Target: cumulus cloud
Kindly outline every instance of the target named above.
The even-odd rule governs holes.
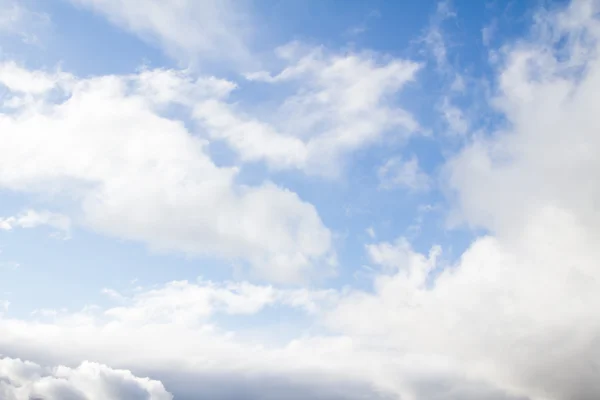
[[[253,187],[236,184],[237,168],[216,166],[207,154],[205,141],[191,134],[180,121],[161,116],[161,112],[175,104],[186,106],[189,102],[221,97],[235,86],[229,82],[211,78],[194,80],[177,71],[145,71],[129,76],[103,76],[80,80],[69,75],[46,75],[42,72],[23,69],[14,74],[15,66],[10,65],[11,74],[3,75],[2,83],[13,97],[34,99],[23,102],[9,112],[0,114],[0,137],[3,144],[0,159],[0,186],[13,191],[42,194],[54,202],[71,205],[78,224],[90,227],[96,231],[147,243],[157,250],[172,250],[249,262],[257,275],[281,282],[299,281],[314,274],[327,274],[333,263],[330,233],[323,225],[314,207],[303,201],[294,193],[269,182]]]
[[[35,320],[27,322],[8,318],[0,318],[0,348],[46,363],[78,363],[82,354],[93,360],[133,371],[137,374],[155,376],[178,399],[227,399],[242,396],[249,399],[296,399],[311,398],[327,400],[340,399],[395,399],[399,395],[408,398],[443,398],[449,391],[455,399],[513,399],[494,387],[458,374],[448,361],[438,357],[404,354],[390,348],[386,352],[365,344],[360,336],[313,334],[298,337],[295,329],[292,339],[281,339],[281,328],[285,326],[284,320],[257,333],[241,329],[230,331],[219,327],[214,320],[206,319],[207,314],[213,312],[228,314],[243,313],[259,320],[266,293],[277,293],[272,304],[320,315],[337,302],[337,297],[319,292],[276,291],[271,288],[250,285],[248,289],[239,289],[245,285],[215,286],[206,282],[192,283],[174,282],[162,288],[147,290],[126,300],[129,304],[115,308],[88,307],[78,312],[45,313]],[[306,308],[307,298],[317,306]]]
[[[292,340],[282,340],[281,333],[290,314],[282,313],[281,322],[273,321],[270,330],[226,330],[216,324],[216,315],[243,315],[258,321],[266,307],[275,306],[288,310],[297,309],[305,315],[318,315],[336,299],[336,292],[299,289],[286,290],[244,283],[215,284],[206,280],[195,283],[176,282],[130,295],[123,294],[116,308],[87,307],[77,312],[62,311],[38,313],[28,322],[2,317],[0,321],[0,348],[43,363],[78,363],[82,353],[92,360],[133,370],[137,374],[156,376],[177,399],[222,399],[243,397],[248,399],[309,398],[328,400],[338,399],[389,398],[385,388],[379,388],[363,375],[362,355],[353,356],[354,346],[350,338],[319,336],[296,337],[296,329]]]
[[[468,138],[465,145],[444,167],[449,191],[455,204],[455,219],[483,230],[456,261],[446,259],[441,247],[433,246],[429,252],[419,253],[405,238],[369,244],[366,249],[370,261],[381,268],[369,290],[344,288],[335,293],[282,291],[262,285],[175,282],[131,296],[121,294],[119,306],[60,313],[48,320],[26,321],[0,317],[0,349],[47,359],[76,363],[84,357],[160,378],[177,398],[264,398],[381,399],[590,400],[600,398],[599,364],[600,356],[600,278],[598,241],[600,233],[598,162],[600,122],[597,111],[600,78],[598,1],[580,0],[565,9],[538,14],[530,37],[503,47],[497,67],[497,90],[491,106],[504,117],[503,129]],[[0,159],[0,182],[14,189],[43,188],[46,179],[66,187],[94,227],[103,226],[94,219],[106,214],[134,194],[125,190],[135,181],[135,192],[155,202],[163,192],[151,191],[158,184],[178,192],[191,193],[196,204],[195,179],[188,185],[172,186],[175,177],[188,184],[186,171],[209,171],[229,176],[197,152],[187,132],[172,128],[173,122],[154,114],[151,123],[143,125],[152,158],[142,157],[133,142],[112,140],[108,129],[100,130],[108,138],[83,147],[74,136],[65,136],[93,157],[95,147],[107,146],[116,157],[108,162],[97,156],[92,166],[74,157],[76,168],[66,168],[67,162],[25,146],[17,148],[49,162],[42,175],[33,168],[12,169]],[[275,327],[265,328],[260,334],[228,330],[217,323],[217,316],[255,317],[275,305],[313,313],[300,333],[288,340]],[[74,90],[71,99],[108,96],[125,123],[140,123],[147,114],[169,101],[151,103],[140,94],[139,77],[134,77],[131,91],[114,96],[110,84],[98,91]],[[198,228],[168,208],[177,225],[167,219],[137,228],[151,231],[166,227],[172,237],[180,225],[194,233]],[[85,101],[50,106],[51,115],[67,115],[72,104],[85,111]],[[232,204],[237,207],[247,195],[227,180],[225,193],[234,192]],[[140,178],[158,162],[170,175],[154,172],[152,183]],[[245,244],[249,236],[235,236],[226,229],[211,244],[234,238]],[[212,82],[209,86],[220,93],[219,107],[231,85]],[[44,106],[32,114],[52,128]],[[158,150],[165,152],[174,147],[184,168]],[[178,143],[157,134],[167,124]],[[133,211],[145,207],[144,220],[156,209],[138,201]],[[139,222],[115,211],[114,221]],[[28,130],[17,138],[6,134],[10,146],[16,146]],[[277,82],[279,75],[260,74],[259,79]],[[221,215],[222,197],[209,204]],[[29,121],[29,113],[1,121]],[[101,117],[117,117],[97,105]],[[85,80],[84,88],[96,85],[96,80]],[[110,77],[109,81],[123,84],[123,78]],[[45,149],[52,149],[52,142],[42,142]],[[118,165],[118,173],[109,169],[113,162]],[[267,382],[272,386],[268,395],[263,388]],[[121,139],[133,133],[120,130]],[[167,100],[172,92],[160,89]],[[294,196],[291,205],[303,204]],[[72,184],[84,178],[85,186]],[[90,129],[83,120],[75,124]],[[282,190],[271,186],[274,194]]]
[[[282,105],[267,115],[256,117],[246,114],[244,110],[222,102],[210,102],[198,105],[195,111],[195,117],[208,131],[212,138],[224,141],[245,161],[264,161],[273,168],[298,168],[310,174],[330,176],[338,174],[344,161],[343,156],[380,140],[385,133],[392,132],[399,138],[405,138],[419,129],[419,125],[410,114],[398,105],[393,96],[414,79],[420,65],[414,62],[398,59],[384,60],[377,54],[361,53],[341,55],[323,48],[310,48],[298,43],[292,43],[278,49],[277,53],[287,67],[275,75],[265,71],[247,74],[247,79],[272,85],[290,85],[296,89],[294,93],[281,99]]]
[[[586,400],[600,397],[600,386],[597,379],[600,356],[598,312],[600,271],[597,267],[600,227],[596,203],[600,192],[598,184],[598,118],[595,109],[600,73],[598,51],[600,2],[575,1],[564,11],[539,13],[531,38],[503,48],[503,60],[498,71],[498,92],[492,104],[507,117],[506,129],[477,137],[447,164],[448,183],[456,196],[458,216],[464,221],[489,233],[474,241],[455,264],[441,269],[440,257],[418,253],[402,242],[400,246],[383,243],[369,249],[373,258],[391,265],[402,263],[399,273],[376,277],[373,294],[357,291],[348,296],[329,317],[330,324],[341,332],[382,349],[392,348],[401,353],[435,354],[456,363],[451,367],[469,377],[475,377],[514,395],[533,399]]]
[[[0,397],[5,400],[67,400],[172,400],[173,396],[168,392],[160,382],[146,378],[135,377],[129,370],[116,370],[97,363],[85,362],[76,368],[61,366],[53,368],[45,368],[35,363],[9,358],[0,358]]]

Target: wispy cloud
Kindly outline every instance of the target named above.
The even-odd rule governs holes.
[[[406,161],[399,157],[395,157],[388,160],[378,168],[377,173],[379,180],[379,186],[383,189],[404,188],[413,191],[425,191],[429,189],[431,185],[431,180],[429,176],[421,170],[416,156],[413,156]]]

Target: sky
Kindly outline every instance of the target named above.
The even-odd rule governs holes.
[[[594,400],[600,398],[600,173],[600,1],[436,0],[389,1],[377,0],[0,0],[0,398],[4,400],[299,400]]]

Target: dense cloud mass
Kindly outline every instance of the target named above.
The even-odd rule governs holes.
[[[0,219],[0,232],[45,225],[67,232],[75,226],[147,244],[152,248],[247,262],[255,275],[274,282],[181,280],[120,290],[103,288],[108,303],[74,310],[37,309],[29,319],[0,314],[0,351],[9,356],[30,359],[42,365],[82,365],[48,368],[14,358],[0,359],[0,398],[5,399],[211,399],[554,400],[600,400],[600,216],[600,114],[600,1],[581,0],[537,13],[528,35],[491,51],[493,77],[486,102],[497,123],[470,132],[475,123],[443,94],[441,112],[461,148],[446,154],[436,178],[422,171],[418,159],[400,156],[378,161],[373,174],[380,189],[403,188],[414,194],[441,189],[449,204],[447,227],[465,226],[477,233],[459,257],[451,258],[449,248],[434,243],[423,253],[405,236],[379,240],[373,227],[363,248],[372,282],[330,288],[274,286],[330,276],[339,266],[332,228],[326,226],[314,205],[270,179],[251,186],[237,180],[245,163],[329,178],[337,177],[351,154],[374,144],[394,128],[405,138],[422,129],[418,120],[390,99],[408,83],[416,80],[423,63],[349,51],[343,54],[293,43],[277,50],[286,65],[279,73],[253,72],[236,82],[174,69],[145,69],[134,74],[83,78],[58,70],[53,72],[33,70],[9,61],[0,63],[0,82],[8,93],[0,111],[0,187],[16,193],[41,195],[44,204],[62,211],[31,211]],[[152,17],[141,17],[117,0],[77,0],[79,4],[110,15],[112,21],[138,33],[149,31],[164,43],[176,42],[187,50],[213,48],[204,42],[185,42],[160,22],[160,2],[137,2],[152,7]],[[269,116],[235,100],[234,91],[248,82],[272,88],[288,84],[292,92]],[[227,145],[240,163],[233,166],[217,165],[207,149],[212,140]],[[439,28],[427,43],[435,45],[436,66],[455,81]],[[191,3],[183,1],[165,16],[167,22],[178,17]],[[188,124],[168,113],[181,106],[189,116]],[[221,40],[239,42],[208,25]],[[450,9],[440,6],[437,11],[449,19]]]
[[[0,363],[0,397],[4,400],[166,400],[172,400],[173,396],[167,392],[161,383],[147,378],[138,378],[129,371],[125,370],[115,370],[103,365],[87,362],[74,369],[63,366],[52,368],[44,368],[34,363],[10,358],[1,358]]]

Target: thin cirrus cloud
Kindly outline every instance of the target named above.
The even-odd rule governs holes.
[[[377,169],[377,173],[379,180],[379,186],[383,189],[404,188],[414,192],[427,191],[431,186],[431,178],[420,168],[418,160],[415,155],[409,159],[404,161],[401,157],[394,157],[389,159]]]
[[[252,16],[249,1],[212,0],[186,0],[180,1],[142,0],[69,0],[73,4],[99,13],[116,25],[131,32],[152,43],[156,43],[170,55],[187,62],[192,62],[200,57],[245,64],[251,63],[250,42],[253,32]]]

